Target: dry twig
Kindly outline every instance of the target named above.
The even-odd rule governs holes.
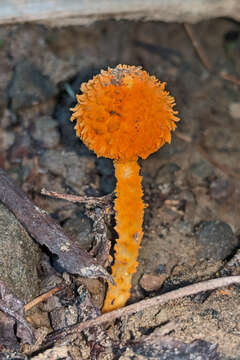
[[[89,206],[98,206],[109,205],[113,198],[113,193],[100,197],[77,196],[75,195],[67,194],[63,194],[52,191],[48,191],[48,190],[44,188],[41,190],[41,194],[44,195],[68,201],[75,203],[83,203]]]
[[[204,66],[205,66],[211,73],[213,69],[204,51],[201,46],[201,45],[192,28],[189,24],[185,23],[184,22],[184,27],[189,37],[192,42],[193,46],[195,49]]]
[[[239,86],[240,86],[240,79],[238,79],[235,77],[226,73],[220,73],[220,75],[223,79],[233,83]]]
[[[192,44],[196,51],[202,63],[209,72],[214,72],[213,66],[212,65],[208,59],[206,54],[201,45],[200,42],[197,37],[190,24],[184,23],[184,27],[186,32],[191,40]],[[217,75],[221,78],[234,84],[240,86],[240,79],[236,78],[235,76],[224,73],[218,73]]]
[[[31,301],[29,303],[25,304],[24,309],[25,312],[28,311],[40,303],[46,300],[51,296],[59,291],[63,289],[63,287],[55,287],[53,288],[47,292],[37,297]]]

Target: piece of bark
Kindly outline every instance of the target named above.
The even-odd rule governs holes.
[[[223,17],[229,17],[239,21],[240,19],[240,4],[239,0],[220,0],[216,1],[202,0],[153,0],[149,1],[143,0],[90,0],[71,0],[67,1],[63,0],[54,1],[50,0],[1,0],[0,24],[28,22],[33,22],[44,23],[53,26],[80,25],[78,24],[87,25],[95,21],[111,19],[146,20],[173,22],[185,22],[194,23],[212,18]]]
[[[44,245],[48,248],[50,252],[58,257],[58,262],[63,269],[68,272],[73,274],[77,274],[84,277],[102,277],[111,281],[111,276],[92,257],[78,246],[77,242],[73,239],[67,236],[61,227],[44,211],[38,208],[27,196],[8,176],[4,170],[0,169],[0,201],[15,215],[18,220],[26,229],[30,234],[39,244]]]
[[[11,292],[3,281],[0,281],[0,309],[6,316],[0,316],[0,343],[8,346],[11,341],[13,345],[16,342],[15,331],[14,332],[15,323],[17,323],[16,336],[22,340],[22,342],[32,344],[35,342],[35,338],[33,330],[31,326],[24,318],[24,302],[17,298],[17,296]]]

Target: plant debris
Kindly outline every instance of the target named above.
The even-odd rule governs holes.
[[[0,359],[29,360],[33,358],[40,360],[56,359],[111,360],[145,359],[151,356],[176,360],[179,354],[204,359],[212,358],[238,360],[240,352],[240,302],[238,284],[198,293],[137,311],[136,307],[143,300],[153,300],[161,295],[168,296],[173,291],[211,279],[239,275],[240,253],[239,249],[240,177],[239,154],[240,150],[239,123],[240,24],[225,18],[190,25],[191,39],[184,24],[137,21],[101,21],[88,27],[78,26],[51,28],[34,24],[8,25],[0,27],[0,93],[0,166],[5,172],[0,174],[0,202],[9,201],[9,185],[6,179],[11,181],[11,211],[1,203],[0,220],[0,278],[13,293],[31,310],[20,314],[32,327],[37,340],[32,346],[16,335],[20,323],[7,314],[6,301],[2,301],[0,333],[5,332],[0,341]],[[108,269],[114,258],[114,247],[116,236],[112,202],[116,180],[111,160],[95,157],[75,135],[69,109],[75,104],[74,98],[82,83],[86,82],[104,68],[115,67],[119,62],[143,67],[167,84],[177,102],[181,121],[170,146],[166,145],[158,152],[140,164],[145,195],[144,235],[138,258],[139,266],[133,278],[129,304],[134,305],[132,314],[110,319],[103,324],[100,311],[106,291],[106,281],[102,278],[84,278],[78,274],[95,259],[99,270]],[[232,230],[220,237],[208,224],[223,223]],[[40,221],[30,237],[19,222],[36,222],[34,216]],[[74,258],[69,260],[65,245],[71,236],[70,244],[74,243]],[[51,198],[40,193],[43,188],[60,195]],[[38,246],[38,235],[47,245]],[[25,195],[32,204],[26,210]],[[87,259],[78,248],[87,249]],[[43,221],[46,238],[39,228]],[[88,320],[93,322],[81,332],[79,326],[88,326]],[[34,78],[29,80],[28,65]],[[52,223],[59,223],[58,232]],[[53,292],[63,284],[64,289]],[[58,253],[63,258],[60,266]],[[63,227],[64,235],[58,236]],[[26,193],[18,191],[17,185]],[[209,70],[203,59],[208,61]]]
[[[7,208],[12,211],[19,221],[39,244],[44,245],[50,250],[50,252],[58,257],[57,261],[62,267],[66,271],[73,274],[78,274],[84,277],[103,277],[111,281],[111,276],[86,252],[80,248],[74,240],[68,237],[60,226],[44,211],[38,208],[26,195],[7,175],[4,170],[0,169],[0,199]]]
[[[233,276],[229,277],[214,279],[191,285],[166,293],[154,298],[152,298],[138,302],[138,303],[126,306],[102,315],[94,319],[73,326],[68,328],[64,329],[57,333],[49,334],[46,339],[46,343],[51,343],[69,334],[76,332],[80,332],[87,328],[88,328],[100,325],[108,321],[112,321],[122,316],[130,315],[143,310],[148,309],[163,303],[176,299],[206,291],[212,290],[220,287],[227,286],[240,283],[240,276]]]
[[[0,280],[0,336],[0,344],[5,345],[16,345],[17,340],[16,337],[20,338],[23,343],[27,343],[32,344],[35,342],[35,337],[34,332],[30,324],[25,320],[24,315],[24,302],[19,299],[9,290],[4,282]],[[15,332],[15,323],[17,325],[17,329]]]

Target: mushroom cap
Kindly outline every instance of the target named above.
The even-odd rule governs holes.
[[[128,161],[135,160],[139,157],[146,158],[152,153],[156,151],[167,142],[171,142],[171,133],[176,127],[175,122],[179,120],[176,116],[177,112],[173,110],[175,103],[174,99],[165,89],[165,83],[160,82],[155,76],[151,76],[139,67],[123,65],[118,65],[115,69],[109,68],[82,85],[81,86],[82,95],[77,95],[77,105],[71,109],[73,112],[71,120],[77,120],[75,128],[76,133],[89,148],[94,151],[97,155],[122,161]]]

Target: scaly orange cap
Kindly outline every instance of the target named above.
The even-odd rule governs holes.
[[[173,110],[175,103],[174,99],[165,89],[165,83],[160,82],[155,76],[151,76],[139,67],[124,65],[118,65],[116,68],[103,71],[87,83],[83,83],[81,87],[82,95],[77,95],[78,104],[72,109],[73,113],[71,120],[77,120],[75,128],[77,134],[90,149],[94,151],[97,155],[122,161],[128,161],[135,160],[139,157],[145,159],[152,153],[156,151],[167,142],[171,142],[171,132],[176,126],[175,122],[179,120],[176,116],[177,112]]]

